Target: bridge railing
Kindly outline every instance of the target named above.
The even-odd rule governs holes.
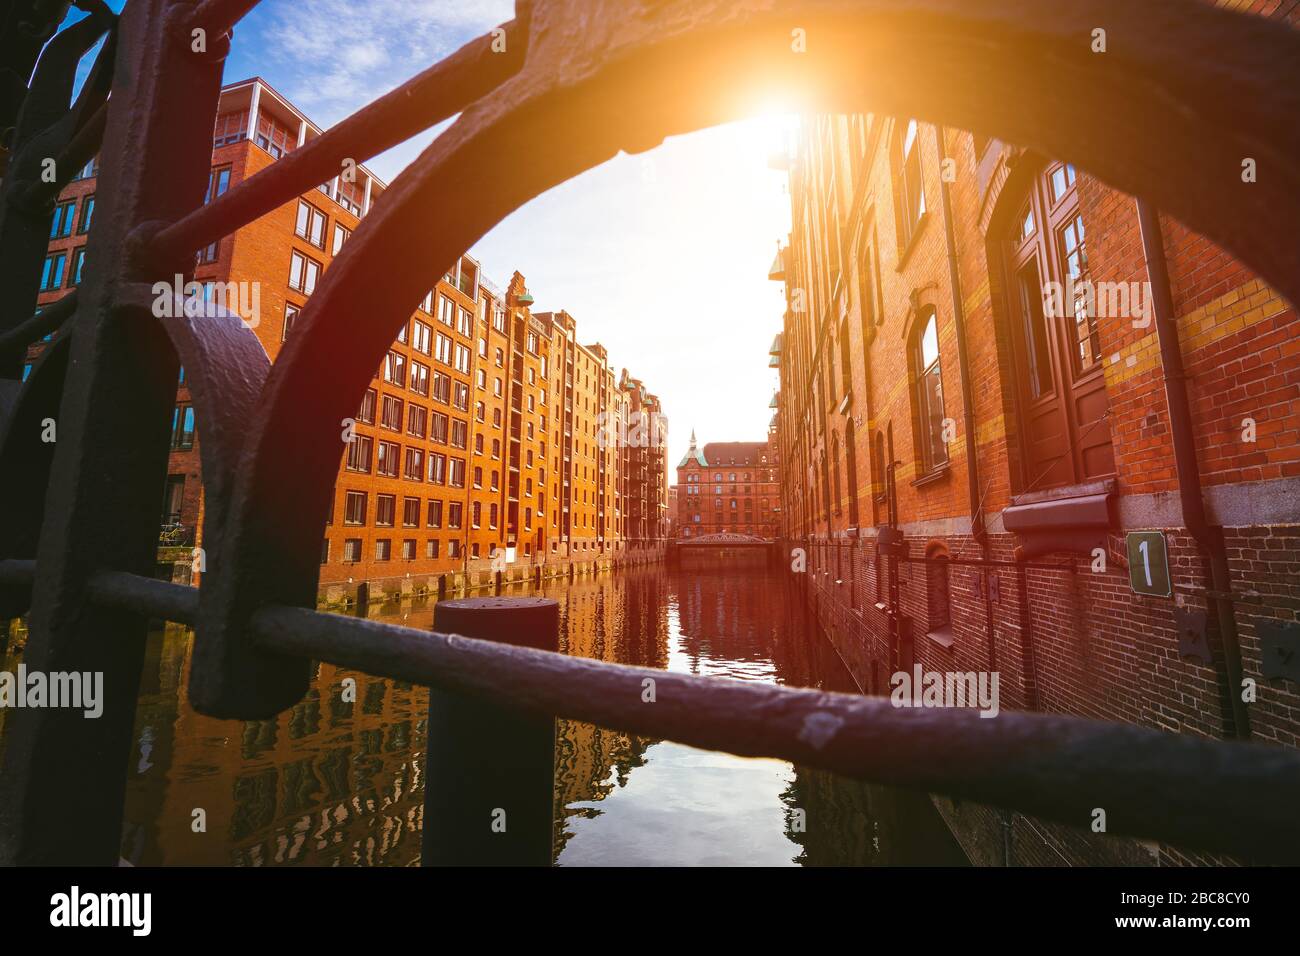
[[[103,673],[106,707],[97,721],[57,709],[16,710],[8,717],[0,789],[0,863],[110,863],[118,859],[125,776],[149,619],[166,618],[195,627],[189,697],[198,711],[227,719],[265,719],[293,705],[307,690],[312,659],[430,686],[432,708],[481,703],[492,713],[571,718],[742,755],[778,757],[853,777],[984,802],[1083,827],[1104,807],[1109,831],[1264,860],[1299,858],[1300,754],[1284,748],[1222,742],[1058,715],[897,708],[880,699],[742,683],[569,658],[547,650],[549,621],[540,611],[528,648],[335,616],[314,611],[320,538],[340,455],[337,424],[354,410],[385,350],[434,277],[514,207],[621,150],[647,149],[666,135],[735,117],[734,85],[788,85],[825,110],[878,109],[984,129],[1094,168],[1118,187],[1149,194],[1198,230],[1226,244],[1294,300],[1300,285],[1298,131],[1274,117],[1294,115],[1296,35],[1278,24],[1167,0],[1093,0],[1044,11],[1013,0],[810,0],[773,4],[671,0],[637,18],[599,19],[574,0],[520,2],[516,19],[467,46],[205,206],[213,127],[230,30],[255,0],[129,0],[119,19],[98,0],[77,0],[90,16],[54,37],[41,56],[13,129],[0,218],[0,619],[29,614],[28,670]],[[328,270],[274,366],[238,315],[156,318],[154,283],[192,274],[195,251],[362,161],[455,113],[460,118],[394,181]],[[198,590],[151,579],[178,364],[184,363],[202,430],[205,574]],[[96,220],[78,293],[38,316],[34,307],[50,226],[49,200],[99,148]],[[1275,159],[1278,172],[1249,195],[1251,229],[1238,229],[1239,211],[1195,183],[1219,162],[1255,151]],[[1099,67],[1074,47],[1101,20],[1129,31],[1095,100],[1071,100]],[[931,85],[870,83],[864,65],[886,76],[911,69],[914,42],[941,46]],[[789,56],[790,18],[828,41],[802,58]],[[21,347],[56,328],[61,331],[22,382]],[[78,60],[107,36],[87,83],[68,107]],[[1185,58],[1196,38],[1213,38],[1219,61]],[[434,236],[424,227],[432,207],[447,212]],[[61,5],[29,1],[34,23]],[[440,774],[426,800],[457,785]],[[1204,149],[1183,148],[1194,132]]]

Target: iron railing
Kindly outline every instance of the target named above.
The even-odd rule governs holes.
[[[10,714],[0,786],[0,863],[112,863],[117,861],[125,775],[149,618],[189,623],[195,630],[190,699],[197,711],[224,718],[267,719],[302,698],[313,658],[417,683],[505,712],[572,718],[731,753],[780,757],[849,776],[985,802],[1082,827],[1106,807],[1110,831],[1264,860],[1300,858],[1300,753],[1286,748],[1223,742],[1045,714],[896,709],[880,699],[742,683],[568,658],[552,652],[314,612],[320,542],[339,458],[337,422],[351,414],[399,326],[463,250],[528,199],[624,150],[644,151],[671,135],[738,117],[745,95],[781,90],[822,111],[880,111],[979,130],[1071,160],[1116,187],[1148,198],[1239,256],[1294,302],[1300,300],[1300,136],[1300,38],[1284,25],[1183,0],[1080,0],[1056,5],[990,0],[646,0],[634,12],[605,0],[520,0],[515,17],[204,206],[213,126],[230,29],[256,0],[130,0],[117,18],[98,0],[77,0],[90,16],[57,35],[42,52],[11,134],[0,224],[0,619],[31,615],[25,660],[30,670],[103,672],[106,708],[99,721],[51,708]],[[195,250],[455,113],[461,116],[394,181],[328,270],[274,366],[237,315],[157,320],[151,311],[153,282],[191,273]],[[183,362],[203,430],[206,571],[197,590],[151,579],[178,364]],[[33,319],[49,224],[48,201],[100,149],[97,213],[79,292]],[[56,327],[63,329],[20,386],[21,347]],[[102,36],[108,38],[78,99],[68,108],[77,60]],[[26,0],[37,34],[68,5]],[[1258,159],[1259,182],[1243,185],[1238,174],[1243,156]],[[1099,24],[1109,31],[1108,53],[1093,54],[1088,39]],[[57,443],[41,441],[41,422],[57,420]],[[43,160],[54,157],[57,181],[42,180]],[[644,681],[656,681],[655,703],[643,702]],[[436,207],[442,229],[423,226]]]

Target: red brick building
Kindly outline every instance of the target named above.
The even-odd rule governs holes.
[[[533,315],[525,279],[516,272],[503,292],[486,279],[474,259],[464,255],[448,274],[431,279],[429,292],[400,332],[342,437],[339,478],[321,549],[320,597],[330,601],[354,594],[361,583],[386,594],[485,582],[505,563],[507,577],[522,577],[547,564],[557,573],[608,565],[624,555],[619,496],[620,449],[596,445],[598,418],[607,409],[616,417],[622,398],[603,346],[576,344],[576,322],[566,313]],[[193,278],[205,299],[238,308],[274,361],[323,273],[386,186],[365,167],[357,166],[199,252]],[[320,134],[321,130],[262,80],[254,78],[223,88],[215,128],[209,200]],[[201,547],[202,488],[198,449],[200,434],[182,369],[173,428],[173,448],[162,508],[163,542]],[[94,163],[59,196],[38,304],[48,306],[76,286],[94,207]]]
[[[789,169],[794,228],[770,275],[786,284],[787,311],[773,350],[780,377],[777,419],[782,505],[780,534],[821,621],[865,692],[887,694],[899,670],[999,672],[1001,708],[1066,713],[1215,737],[1243,737],[1293,748],[1300,740],[1300,672],[1276,663],[1300,643],[1300,324],[1293,308],[1225,252],[1164,216],[1150,249],[1163,249],[1194,437],[1194,464],[1211,528],[1196,539],[1179,494],[1190,463],[1175,454],[1171,413],[1184,385],[1163,361],[1153,313],[1163,279],[1158,258],[1147,255],[1134,202],[1072,166],[1007,144],[900,118],[859,115],[815,118],[804,127]],[[1084,819],[1074,829],[982,807],[937,801],[971,858],[986,863],[1182,862],[1203,856],[1095,836]],[[1228,574],[1226,588],[1211,576],[1220,556]]]
[[[774,538],[778,534],[779,492],[776,457],[771,442],[714,442],[699,448],[693,431],[690,448],[677,467],[677,535],[682,538],[727,532]]]
[[[619,384],[623,411],[610,435],[620,445],[620,495],[622,503],[622,537],[630,549],[639,550],[659,548],[670,537],[667,527],[669,508],[667,496],[667,423],[659,398],[648,390],[644,384],[623,369]]]

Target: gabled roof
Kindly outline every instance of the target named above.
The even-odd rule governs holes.
[[[679,463],[678,468],[686,467],[689,461],[693,460],[702,467],[708,467],[708,463],[704,455],[698,448],[695,434],[692,429],[690,449]]]
[[[783,281],[785,278],[785,268],[782,251],[778,249],[772,265],[769,270],[768,279],[775,281]]]

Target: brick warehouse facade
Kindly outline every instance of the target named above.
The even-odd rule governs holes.
[[[495,287],[467,255],[435,284],[399,334],[353,420],[343,424],[339,478],[321,550],[320,599],[327,602],[353,598],[364,583],[368,594],[397,594],[489,584],[502,566],[491,557],[500,548],[506,580],[597,569],[625,561],[656,560],[662,553],[663,528],[624,524],[623,514],[661,513],[665,493],[666,443],[637,448],[638,476],[655,469],[659,481],[621,482],[627,449],[617,442],[597,444],[601,415],[617,419],[628,404],[645,402],[644,387],[623,370],[620,385],[603,346],[576,344],[576,322],[566,313],[532,314],[532,297],[518,272],[503,291]],[[256,289],[257,317],[247,321],[273,361],[320,277],[372,205],[381,200],[386,185],[362,165],[248,225],[199,253],[193,277],[207,298],[250,307]],[[224,86],[216,122],[208,200],[262,170],[321,131],[260,78]],[[179,558],[178,572],[188,578],[190,547],[201,547],[202,489],[199,455],[200,432],[182,370],[177,397],[168,480],[163,492],[161,544],[177,546],[159,555]],[[94,163],[60,193],[38,305],[46,306],[75,288],[94,208]]]
[[[1300,648],[1300,329],[1294,309],[1224,252],[1167,217],[1159,220],[1203,494],[1213,534],[1220,528],[1231,588],[1212,587],[1212,549],[1187,530],[1175,450],[1165,368],[1150,307],[1161,269],[1146,256],[1135,203],[1072,166],[970,134],[882,116],[819,117],[803,128],[789,166],[793,230],[770,275],[786,284],[787,311],[774,350],[780,378],[777,425],[784,545],[805,552],[807,597],[864,692],[886,694],[898,670],[999,672],[1001,707],[1078,715],[1212,737],[1241,737],[1295,748],[1300,737],[1300,673],[1280,662]],[[975,805],[935,800],[973,862],[997,864],[1208,862],[1176,847],[1102,839],[1082,819],[1075,829]],[[1142,532],[1162,532],[1168,557],[1170,593],[1139,593],[1156,535],[1129,538]],[[1256,12],[1297,18],[1296,4],[1256,3]]]
[[[677,467],[677,520],[678,537],[685,538],[728,532],[775,538],[778,532],[779,494],[777,459],[771,442],[714,442],[699,448],[693,431],[690,448]]]

